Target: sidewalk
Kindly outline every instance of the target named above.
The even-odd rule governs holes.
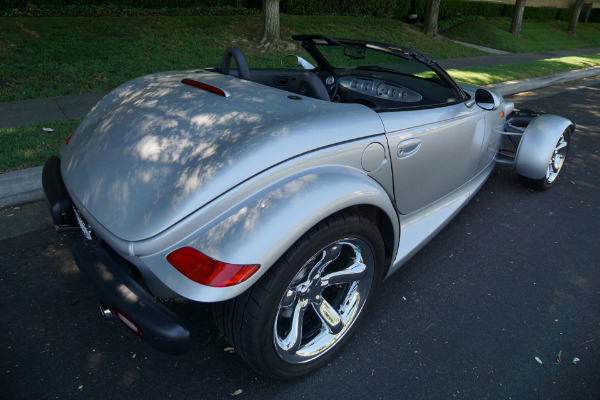
[[[438,60],[440,65],[446,69],[460,69],[483,66],[488,66],[509,64],[532,61],[536,61],[545,59],[572,56],[579,56],[600,53],[600,47],[593,48],[571,49],[561,50],[545,51],[526,53],[517,53],[499,54],[482,56],[458,58]]]
[[[14,127],[37,122],[47,122],[85,116],[89,111],[107,92],[101,92],[42,99],[38,99],[0,103],[0,128]],[[439,60],[440,65],[447,69],[456,69],[485,66],[508,64],[552,58],[600,53],[600,47],[595,48],[577,49],[523,53],[498,54],[482,56]],[[24,202],[38,200],[43,197],[41,186],[41,167],[36,167],[23,170],[0,174],[0,207],[14,205]],[[490,85],[489,88],[498,92],[504,96],[537,89],[562,83],[600,75],[600,66],[516,81],[511,81]]]

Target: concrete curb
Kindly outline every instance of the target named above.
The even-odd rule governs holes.
[[[31,201],[39,200],[43,198],[43,193],[41,185],[41,175],[42,167],[36,167],[27,169],[9,172],[0,174],[0,188],[2,188],[0,195],[0,207],[5,206],[11,206]],[[579,70],[570,71],[537,78],[532,78],[515,81],[510,81],[489,85],[487,87],[505,96],[537,89],[571,81],[578,80],[600,75],[600,66],[596,66]]]
[[[2,188],[2,192],[0,195],[0,206],[10,206],[44,198],[41,184],[42,166],[31,168],[0,174],[0,188]]]

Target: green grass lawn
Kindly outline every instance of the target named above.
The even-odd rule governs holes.
[[[32,124],[20,127],[8,128],[0,129],[0,169],[0,173],[8,171],[42,165],[50,156],[57,155],[60,147],[81,122],[81,119],[69,119],[69,120]],[[54,130],[50,132],[43,130],[43,128],[50,128]]]
[[[257,45],[261,23],[260,16],[213,17],[150,17],[82,17],[0,18],[0,101],[8,101],[55,96],[111,89],[131,79],[151,72],[212,66],[219,66],[224,48],[233,43],[239,45],[246,54],[250,67],[280,66],[280,60],[287,52],[261,52]],[[289,38],[291,34],[317,32],[342,37],[357,37],[399,43],[418,48],[439,58],[479,55],[484,53],[454,43],[446,39],[430,39],[411,26],[391,19],[327,16],[291,16],[283,15],[281,19],[282,38]]]
[[[517,38],[509,32],[511,22],[511,18],[498,18],[485,21],[467,22],[443,33],[452,39],[511,52],[527,52],[577,48],[596,47],[600,46],[600,23],[577,23],[577,37],[573,37],[567,33],[568,22],[552,21],[524,21],[522,29],[523,37]]]
[[[600,65],[600,54],[591,54],[591,55],[555,58],[551,59],[494,66],[482,67],[476,67],[468,69],[458,70],[448,70],[448,73],[457,81],[469,83],[477,85],[485,85],[512,80],[541,76]]]

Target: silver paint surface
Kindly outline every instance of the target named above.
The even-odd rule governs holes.
[[[100,102],[79,127],[62,153],[62,173],[71,194],[111,233],[124,240],[137,241],[154,236],[186,217],[221,194],[271,166],[308,151],[383,132],[382,124],[376,113],[360,105],[345,105],[306,98],[291,100],[288,92],[228,76],[207,72],[182,71],[156,74],[139,78],[117,89]],[[232,94],[227,98],[181,83],[183,78],[190,78],[218,87]]]

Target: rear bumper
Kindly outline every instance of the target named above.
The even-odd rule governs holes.
[[[125,315],[140,331],[139,335],[152,346],[168,354],[183,354],[191,348],[191,339],[189,330],[177,316],[156,299],[136,281],[135,268],[106,245],[98,241],[93,240],[77,243],[72,251],[78,267],[94,288],[103,304],[116,314],[120,313]]]
[[[76,244],[73,249],[73,255],[78,267],[93,287],[104,306],[110,309],[116,315],[122,315],[139,330],[138,335],[157,349],[170,354],[183,354],[191,348],[191,339],[189,330],[179,318],[138,283],[139,271],[130,263],[104,243],[97,240],[88,240]],[[79,229],[78,223],[72,201],[64,185],[60,171],[60,159],[52,156],[45,165],[42,174],[42,185],[53,218],[58,230]]]

